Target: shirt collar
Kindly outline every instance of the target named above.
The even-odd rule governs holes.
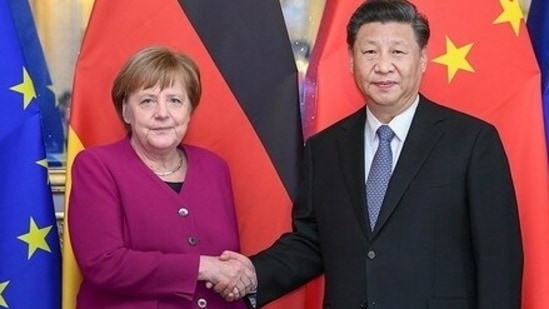
[[[419,95],[417,95],[414,101],[408,108],[398,115],[393,118],[387,125],[391,128],[400,142],[402,142],[405,140],[412,122],[416,110],[419,103]],[[366,118],[365,135],[368,142],[373,142],[376,136],[376,132],[379,127],[383,125],[373,114],[367,106],[366,107],[367,116]]]

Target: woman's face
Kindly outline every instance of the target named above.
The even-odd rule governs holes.
[[[161,90],[158,85],[151,88],[138,90],[131,94],[126,100],[123,105],[123,115],[124,121],[130,125],[132,134],[131,138],[135,146],[139,147],[148,152],[164,153],[175,149],[181,142],[187,131],[192,110],[192,106],[187,94],[186,89],[181,81],[176,80],[172,85]]]

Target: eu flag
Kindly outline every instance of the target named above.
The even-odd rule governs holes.
[[[527,21],[527,25],[537,59],[540,66],[542,81],[542,89],[545,125],[545,129],[547,144],[549,150],[549,2],[546,0],[532,0]]]
[[[48,182],[47,163],[42,132],[40,101],[48,97],[47,80],[41,77],[48,75],[46,69],[28,1],[14,0],[0,0],[0,102],[0,304],[0,308],[60,308],[61,270],[61,254],[52,198],[51,190]],[[36,59],[42,59],[41,63]]]

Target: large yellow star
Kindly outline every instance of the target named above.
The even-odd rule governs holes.
[[[508,22],[510,23],[513,29],[516,36],[518,36],[520,31],[521,20],[524,19],[524,14],[521,8],[518,0],[499,0],[502,7],[503,11],[496,19],[492,24],[498,24]]]
[[[48,234],[53,227],[50,225],[43,228],[38,228],[32,216],[30,219],[29,232],[25,234],[18,236],[18,239],[22,240],[28,244],[28,259],[30,259],[37,249],[41,249],[51,253],[51,250],[45,239]]]
[[[7,308],[8,308],[8,305],[4,298],[3,298],[2,294],[3,292],[6,288],[9,283],[9,281],[4,281],[6,282],[0,282],[0,306]]]
[[[33,82],[31,78],[25,68],[23,66],[23,82],[17,85],[10,88],[12,90],[20,93],[23,94],[24,101],[23,108],[26,109],[28,105],[29,105],[33,98],[36,98],[36,94]]]
[[[438,57],[432,60],[433,62],[445,65],[448,67],[448,82],[451,82],[455,76],[458,70],[462,70],[471,72],[475,72],[473,68],[466,58],[468,54],[473,46],[473,43],[468,44],[458,48],[449,37],[446,37],[446,54]]]

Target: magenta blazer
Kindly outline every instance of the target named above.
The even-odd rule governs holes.
[[[218,255],[225,249],[239,251],[239,242],[229,170],[226,164],[221,158],[206,150],[188,145],[181,146],[187,156],[188,169],[181,193],[177,193],[153,173],[137,156],[130,144],[128,137],[114,144],[86,149],[78,154],[72,167],[72,185],[69,203],[68,222],[70,226],[70,239],[77,262],[83,275],[83,280],[77,298],[77,309],[120,308],[144,309],[149,308],[195,308],[234,309],[247,308],[242,301],[227,303],[214,292],[205,288],[205,282],[197,282],[199,255]]]

